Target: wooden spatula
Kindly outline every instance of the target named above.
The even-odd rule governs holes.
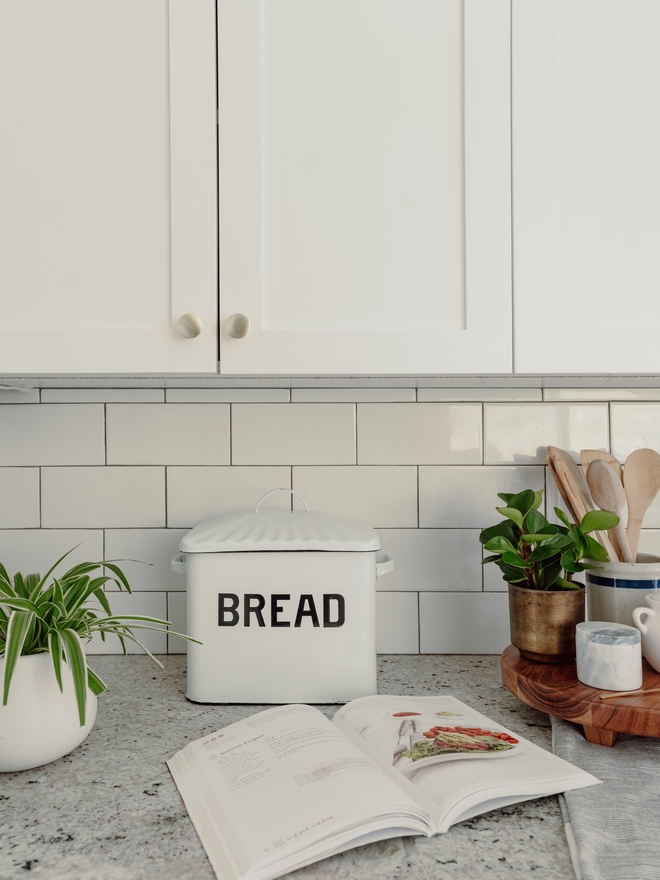
[[[590,464],[597,459],[605,461],[612,467],[623,483],[623,471],[622,466],[618,459],[610,453],[600,450],[589,450],[581,450],[580,457],[585,480],[588,480],[588,472]]]
[[[593,499],[600,509],[614,514],[621,517],[626,508],[626,495],[624,488],[612,467],[606,462],[602,460],[595,460],[590,466],[588,476],[588,483]],[[622,521],[615,528],[623,556],[624,562],[633,562],[634,560]]]
[[[557,447],[549,446],[547,458],[554,478],[565,502],[575,521],[579,523],[587,512],[595,508],[587,485],[576,464],[568,453]],[[617,561],[619,557],[617,552],[606,532],[597,532],[594,536],[605,549],[611,561]]]
[[[592,462],[596,460],[602,460],[608,462],[623,483],[623,473],[622,466],[618,459],[610,453],[600,450],[590,450],[581,450],[580,455],[584,478],[588,482],[588,471]],[[608,534],[619,560],[623,558],[615,529],[608,530]]]
[[[628,517],[627,534],[633,559],[636,559],[639,544],[642,522],[648,508],[655,498],[660,488],[660,456],[655,450],[643,448],[634,451],[628,456],[625,463],[624,480],[625,493],[628,506]]]

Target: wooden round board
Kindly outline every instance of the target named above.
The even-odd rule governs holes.
[[[549,664],[530,661],[521,657],[517,649],[511,645],[504,650],[501,660],[502,680],[507,689],[524,703],[536,709],[582,725],[587,741],[612,746],[618,732],[660,738],[660,692],[635,697],[615,697],[605,700],[600,700],[600,694],[611,694],[613,691],[602,691],[583,684],[577,679],[575,662],[568,664]],[[643,660],[643,689],[660,687],[660,675]]]

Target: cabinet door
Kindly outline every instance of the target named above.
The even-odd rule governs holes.
[[[0,105],[2,117],[0,176],[0,370],[3,374],[217,371],[217,306],[215,34],[215,0],[0,0]],[[198,338],[185,338],[176,331],[177,318],[188,311],[199,315],[204,327]]]
[[[221,367],[222,374],[381,374],[511,371],[509,0],[218,0]],[[246,314],[252,327],[244,338],[231,338],[225,327],[228,316]]]
[[[649,0],[514,0],[512,14],[513,173],[515,368],[519,372],[660,373],[660,60],[660,3]]]

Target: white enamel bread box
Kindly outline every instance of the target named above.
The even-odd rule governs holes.
[[[390,558],[376,555],[380,547],[379,537],[368,523],[307,510],[303,512],[260,511],[261,500],[254,511],[203,522],[191,530],[180,542],[180,553],[172,563],[173,569],[187,575],[187,633],[202,644],[188,643],[187,697],[193,701],[212,703],[326,703],[343,702],[376,693],[375,578],[394,569]]]

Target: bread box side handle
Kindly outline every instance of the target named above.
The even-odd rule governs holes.
[[[384,555],[376,556],[376,576],[377,578],[393,571],[395,567],[394,561],[391,557]]]
[[[185,575],[187,571],[186,562],[184,554],[180,553],[171,561],[171,569],[173,572]]]

